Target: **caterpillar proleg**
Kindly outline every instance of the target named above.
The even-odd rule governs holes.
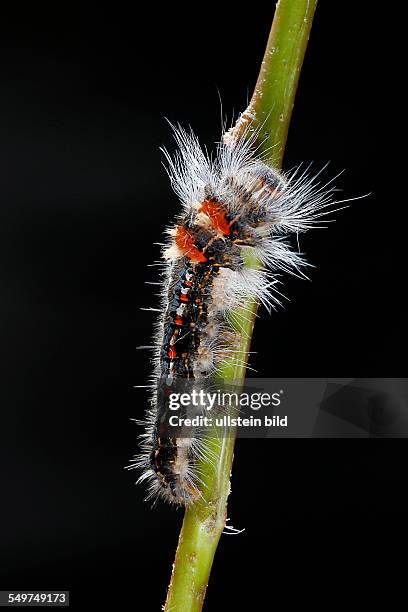
[[[148,499],[160,497],[179,505],[189,505],[201,496],[200,479],[196,467],[197,459],[206,453],[199,436],[179,438],[163,434],[161,424],[168,409],[168,396],[177,381],[209,378],[216,372],[223,360],[232,354],[239,340],[239,332],[229,324],[229,314],[250,297],[254,297],[269,310],[280,301],[276,290],[277,276],[282,272],[302,275],[307,262],[290,243],[290,237],[313,227],[334,203],[332,182],[321,185],[318,176],[310,176],[309,169],[300,168],[287,174],[279,172],[266,164],[256,148],[257,133],[244,134],[239,140],[223,137],[213,159],[204,151],[193,133],[178,126],[173,128],[178,150],[173,157],[164,149],[171,184],[181,203],[182,209],[175,222],[167,231],[167,240],[163,250],[162,292],[154,344],[151,406],[147,412],[140,454],[136,456],[131,466],[142,470],[139,481],[148,481]],[[249,269],[244,265],[245,252],[253,252],[261,263],[260,269]]]

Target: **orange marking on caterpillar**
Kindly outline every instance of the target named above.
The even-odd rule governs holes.
[[[177,226],[175,241],[177,246],[184,255],[189,258],[191,262],[197,263],[204,262],[208,261],[204,254],[195,246],[193,237],[191,235],[183,226]]]
[[[175,359],[177,355],[176,351],[175,351],[173,346],[171,345],[170,345],[168,353],[168,357],[171,359]]]
[[[183,302],[188,302],[189,300],[188,296],[185,294],[181,293],[180,296],[180,300]]]
[[[211,222],[214,229],[224,235],[229,235],[231,230],[230,229],[230,224],[225,217],[225,213],[222,207],[217,203],[214,200],[208,199],[202,203],[200,210],[201,211],[208,216]]]

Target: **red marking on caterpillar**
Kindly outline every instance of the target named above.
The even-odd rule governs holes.
[[[194,243],[194,239],[190,232],[184,227],[180,225],[177,227],[175,241],[177,246],[184,255],[188,257],[191,261],[196,263],[201,262],[205,262],[208,260],[201,251],[196,247]]]
[[[225,219],[226,211],[222,207],[222,206],[213,200],[207,199],[201,204],[200,210],[209,217],[212,227],[217,231],[225,235],[230,235],[230,223]]]
[[[175,359],[177,355],[177,354],[172,345],[171,345],[169,350],[168,353],[168,357],[171,359]]]
[[[154,371],[151,381],[152,392],[151,407],[147,413],[140,454],[135,457],[132,466],[141,470],[139,481],[149,482],[148,499],[161,497],[176,505],[189,505],[201,496],[203,490],[196,461],[209,457],[210,452],[198,431],[190,438],[169,437],[163,429],[163,421],[169,411],[169,397],[180,381],[209,379],[226,358],[230,359],[241,339],[240,330],[230,324],[234,309],[243,305],[249,297],[258,299],[268,310],[278,304],[280,295],[275,289],[278,273],[285,272],[302,276],[306,261],[296,249],[298,234],[316,226],[334,203],[332,180],[325,184],[319,182],[319,174],[310,177],[308,170],[300,167],[289,174],[281,173],[267,165],[257,153],[255,144],[258,134],[244,134],[240,141],[222,139],[215,158],[209,158],[194,135],[177,126],[174,130],[178,150],[173,158],[164,150],[173,189],[181,202],[182,210],[175,225],[168,230],[168,243],[163,251],[162,296],[155,340]],[[248,269],[244,264],[244,250],[251,250],[261,261],[261,269]]]

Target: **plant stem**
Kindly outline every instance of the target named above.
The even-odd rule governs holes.
[[[256,85],[249,105],[230,132],[228,137],[239,138],[243,131],[249,124],[258,129],[262,148],[267,149],[269,163],[276,168],[280,168],[282,161],[299,78],[311,28],[317,0],[279,0],[277,4],[271,29]]]
[[[251,102],[236,124],[227,135],[227,139],[241,138],[244,128],[258,129],[261,146],[267,152],[270,164],[277,168],[281,165],[299,77],[316,7],[318,0],[280,0],[277,5],[264,57]],[[234,436],[229,432],[229,436],[208,438],[207,443],[212,449],[212,461],[200,463],[200,476],[203,481],[202,498],[186,510],[177,550],[165,607],[165,612],[195,612],[201,610],[217,545],[226,522],[227,500],[230,490],[230,475],[233,458]],[[217,376],[219,380],[241,386],[245,378],[245,364],[247,360],[257,307],[256,300],[248,300],[244,310],[235,310],[233,318],[241,335],[239,352],[234,358],[234,363],[226,361]],[[246,260],[246,266],[257,267],[260,263],[253,257]]]

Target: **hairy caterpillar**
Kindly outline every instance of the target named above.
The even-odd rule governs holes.
[[[153,363],[154,371],[151,382],[153,393],[145,424],[146,430],[142,437],[141,454],[135,457],[131,466],[143,470],[138,482],[148,481],[149,490],[147,498],[161,497],[175,504],[188,505],[200,497],[200,480],[196,468],[197,457],[205,456],[206,452],[199,437],[182,438],[172,437],[162,431],[161,425],[168,410],[167,397],[178,381],[204,379],[211,376],[225,358],[233,355],[241,334],[229,324],[229,314],[252,295],[268,308],[279,302],[279,294],[275,288],[278,273],[282,271],[302,275],[302,268],[308,263],[289,245],[288,236],[312,228],[333,203],[331,182],[320,186],[316,176],[310,177],[307,170],[298,169],[289,174],[283,174],[268,166],[257,152],[255,144],[258,134],[245,134],[238,140],[223,137],[214,160],[203,150],[194,134],[178,127],[173,130],[178,150],[173,158],[164,150],[172,186],[183,207],[174,225],[167,230],[168,239],[162,253],[164,261],[160,315],[156,328]],[[244,253],[250,251],[257,255],[262,265],[260,269],[250,269],[244,266]]]

